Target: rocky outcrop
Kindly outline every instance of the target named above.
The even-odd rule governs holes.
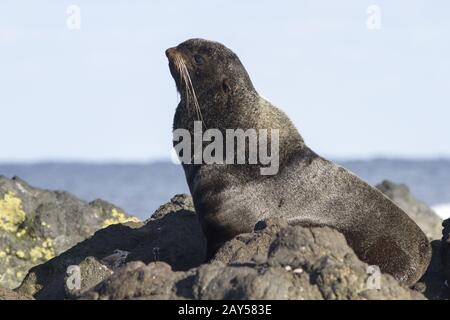
[[[113,225],[97,232],[90,238],[82,242],[55,258],[39,266],[32,268],[17,291],[23,294],[31,295],[38,299],[68,299],[81,294],[87,289],[108,276],[113,271],[132,261],[142,261],[146,263],[157,261],[163,261],[171,265],[174,270],[187,270],[200,265],[205,259],[205,240],[193,208],[192,199],[187,196],[176,196],[168,203],[160,207],[150,219],[144,223],[130,223]],[[81,285],[78,289],[71,282],[67,282],[69,276],[77,276],[69,270],[78,265],[81,278]],[[90,281],[84,281],[87,276]]]
[[[218,253],[214,260],[186,272],[174,272],[168,263],[158,262],[147,265],[141,262],[133,262],[120,269],[112,276],[84,294],[82,299],[215,299],[280,299],[311,300],[334,299],[425,299],[420,293],[402,287],[391,276],[379,273],[359,260],[347,244],[342,234],[329,228],[305,228],[298,226],[289,226],[282,221],[266,221],[254,233],[242,235],[227,243]]]
[[[241,234],[225,244],[211,261],[206,262],[206,243],[190,196],[178,195],[162,206],[146,222],[140,222],[127,215],[117,207],[100,200],[88,204],[64,192],[52,192],[33,188],[17,178],[12,179],[0,178],[0,256],[0,273],[13,285],[20,277],[5,277],[18,271],[23,272],[32,266],[19,287],[13,291],[6,289],[0,289],[0,299],[36,298],[43,299],[320,299],[449,299],[448,288],[444,282],[450,278],[450,219],[445,225],[444,240],[433,241],[433,259],[429,269],[420,283],[412,290],[401,285],[392,277],[360,261],[348,245],[343,235],[331,228],[309,228],[289,225],[283,220],[273,219],[259,222],[252,233]],[[410,214],[432,239],[436,237],[435,216],[422,204],[412,197],[405,187],[385,182],[379,188]]]
[[[89,204],[78,199],[69,193],[60,191],[50,191],[34,188],[17,177],[10,179],[0,176],[0,287],[13,288],[19,285],[30,268],[43,263],[60,254],[90,236],[96,231],[109,225],[137,219],[126,214],[121,209],[101,200],[95,201]]]
[[[401,286],[391,276],[382,274],[359,260],[340,233],[328,228],[303,228],[299,226],[288,226],[284,221],[271,220],[258,223],[253,233],[240,235],[223,246],[212,261],[205,263],[205,241],[190,196],[179,195],[164,205],[146,223],[133,223],[111,226],[96,233],[89,239],[85,240],[59,256],[31,270],[21,285],[16,291],[21,294],[31,295],[38,299],[70,299],[74,298],[91,299],[424,299],[420,293]]]
[[[430,208],[424,203],[414,197],[407,186],[402,184],[398,184],[388,181],[384,181],[376,187],[401,208],[415,221],[428,237],[431,240],[437,240],[442,238],[442,219]]]

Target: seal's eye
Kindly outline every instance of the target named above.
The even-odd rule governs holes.
[[[194,55],[194,61],[197,65],[201,65],[204,64],[204,58],[202,56],[198,55]]]

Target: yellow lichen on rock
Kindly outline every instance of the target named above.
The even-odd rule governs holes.
[[[141,221],[137,218],[132,216],[131,217],[127,217],[124,213],[120,211],[115,208],[113,208],[111,212],[111,218],[107,219],[103,222],[103,227],[107,227],[111,225],[117,224],[121,224],[129,222],[139,222]]]
[[[24,228],[16,232],[16,237],[18,238],[22,238],[27,232],[27,228]]]
[[[15,255],[19,258],[22,259],[24,259],[26,256],[25,252],[21,250],[17,250],[19,251],[16,251]]]
[[[8,232],[15,233],[18,229],[19,225],[25,221],[26,215],[22,208],[22,203],[21,199],[16,196],[14,192],[7,192],[1,200],[0,198],[0,229]]]
[[[47,261],[51,259],[55,256],[55,252],[53,246],[53,241],[50,239],[45,239],[47,240],[43,241],[41,245],[33,247],[30,251],[30,257],[32,262],[35,263],[39,261]]]
[[[42,221],[41,224],[42,227],[45,227],[49,229],[51,228],[51,225],[50,225],[44,221]]]

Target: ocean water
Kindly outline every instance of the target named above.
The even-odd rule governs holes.
[[[105,164],[71,163],[6,164],[0,164],[0,174],[9,177],[18,176],[34,186],[47,189],[69,191],[84,200],[89,201],[99,198],[106,200],[143,219],[147,218],[162,204],[166,202],[176,193],[189,193],[182,167],[165,161],[145,164]],[[368,182],[373,185],[377,184],[386,179],[408,185],[415,196],[434,208],[443,217],[450,217],[450,160],[426,160],[422,161],[378,159],[374,160],[336,161]]]

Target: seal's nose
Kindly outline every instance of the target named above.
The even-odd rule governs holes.
[[[176,51],[176,48],[170,48],[166,50],[165,53],[167,57],[168,59],[169,57],[169,59],[173,57]]]

